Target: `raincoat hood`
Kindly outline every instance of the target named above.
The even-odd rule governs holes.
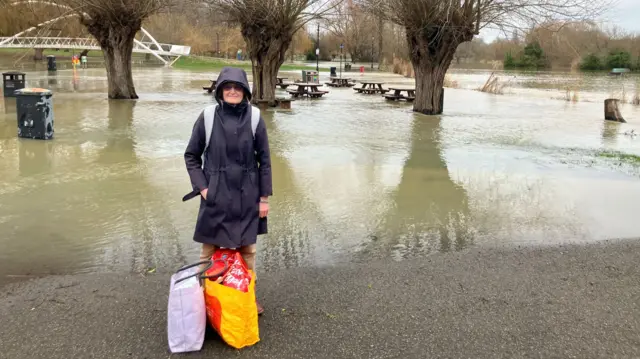
[[[247,73],[243,70],[238,68],[228,67],[224,67],[217,78],[217,82],[215,96],[216,101],[221,105],[223,101],[222,90],[223,84],[230,82],[234,82],[239,84],[243,87],[244,91],[245,98],[246,102],[251,100],[251,92],[247,78]]]

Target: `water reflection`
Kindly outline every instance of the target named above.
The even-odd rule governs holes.
[[[15,114],[16,112],[16,98],[14,97],[4,97],[3,104],[3,109],[5,114]],[[7,115],[7,119],[9,118]]]
[[[278,127],[278,123],[274,119],[274,113],[268,111],[263,113],[263,118],[269,130],[269,139],[271,147],[272,177],[275,188],[274,196],[271,201],[272,212],[269,217],[269,234],[262,236],[259,241],[259,248],[257,261],[260,267],[267,271],[279,268],[286,268],[302,266],[313,262],[312,253],[313,233],[322,233],[320,225],[311,218],[319,218],[313,215],[315,211],[296,183],[293,171],[283,152],[284,146],[280,145],[283,140],[282,132]],[[301,212],[300,208],[307,209]]]
[[[391,253],[395,258],[401,258],[428,253],[435,250],[446,251],[464,249],[473,239],[473,232],[467,222],[469,212],[465,190],[451,179],[443,153],[440,124],[442,120],[439,116],[427,116],[414,114],[411,130],[411,144],[409,154],[404,163],[401,180],[391,196],[392,206],[384,216],[377,231],[370,237],[370,241],[361,252],[370,255],[372,251],[381,254]]]
[[[51,171],[54,160],[54,143],[50,140],[39,140],[21,139],[18,141],[19,155],[19,172],[21,176],[28,177],[44,173]]]
[[[134,100],[126,100],[122,101],[112,100],[108,100],[108,123],[106,137],[106,146],[100,150],[97,162],[106,164],[110,163],[127,161],[128,162],[137,162],[137,158],[135,149],[136,145],[132,126],[134,118],[134,109],[137,102]]]
[[[620,124],[616,122],[608,121],[603,121],[602,128],[602,136],[603,144],[607,146],[614,146],[617,142],[619,127],[620,129]]]

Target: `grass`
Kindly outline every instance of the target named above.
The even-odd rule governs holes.
[[[640,85],[636,84],[635,91],[631,101],[632,104],[638,106],[636,105],[640,105],[640,91],[639,86]]]
[[[492,72],[487,80],[481,88],[477,89],[482,92],[494,94],[504,94],[504,89],[509,84],[504,82],[500,83],[499,77],[495,76],[495,72]]]
[[[612,151],[602,151],[597,153],[598,157],[614,159],[618,160],[622,162],[625,162],[633,164],[640,165],[640,156],[636,155]]]
[[[209,57],[192,56],[188,57],[181,57],[173,66],[174,68],[192,70],[219,70],[226,66],[240,67],[246,70],[251,70],[252,66],[250,61],[241,61],[229,59],[215,58]],[[313,68],[303,65],[283,64],[280,69],[282,71],[309,70]]]
[[[25,55],[24,58],[27,59],[31,59],[35,53],[34,49],[18,48],[2,48],[0,51],[0,57],[5,56],[18,56]],[[53,55],[60,58],[71,58],[74,54],[78,55],[82,52],[79,50],[63,50],[45,49],[43,52],[43,56]],[[92,50],[88,52],[88,58],[98,58],[102,59],[103,55],[102,51],[98,50]],[[143,58],[147,55],[143,53],[133,53],[132,56],[134,59]]]
[[[579,101],[579,92],[576,88],[568,87],[565,90],[565,101],[570,102],[574,102],[574,103]]]

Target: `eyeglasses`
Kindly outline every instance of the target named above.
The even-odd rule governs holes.
[[[223,91],[229,91],[234,90],[237,92],[242,92],[243,90],[242,86],[238,85],[239,84],[228,83],[223,86]]]

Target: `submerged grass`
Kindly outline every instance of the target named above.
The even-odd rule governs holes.
[[[601,151],[597,153],[596,152],[596,156],[603,158],[607,158],[614,159],[624,162],[636,165],[640,165],[640,155],[629,154],[613,151]]]
[[[250,61],[241,61],[229,59],[214,58],[210,57],[191,56],[189,57],[182,57],[172,66],[175,68],[191,70],[220,70],[226,66],[232,66],[241,68],[247,70],[251,70],[252,66]],[[281,71],[308,70],[312,68],[304,65],[287,64],[283,64],[280,68]]]

